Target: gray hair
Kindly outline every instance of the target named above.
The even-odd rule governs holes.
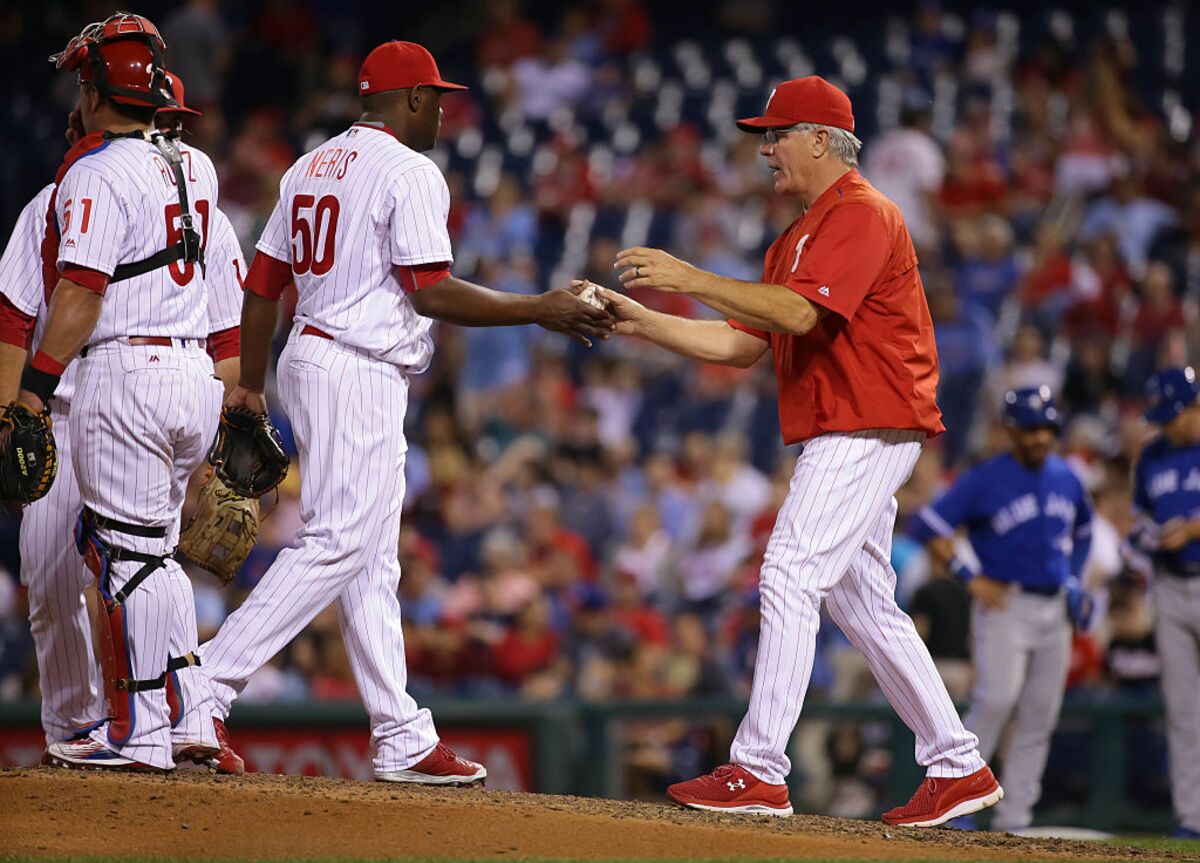
[[[813,132],[823,130],[830,134],[830,152],[837,158],[849,167],[858,167],[858,155],[863,144],[853,133],[840,128],[811,123],[800,123],[795,128],[799,131]]]

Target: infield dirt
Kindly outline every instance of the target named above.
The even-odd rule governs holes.
[[[1185,860],[1182,855],[1144,849],[947,830],[902,831],[877,823],[808,816],[785,818],[733,816],[689,812],[664,805],[467,789],[435,789],[330,779],[257,774],[238,778],[183,771],[163,776],[40,769],[0,770],[0,858],[124,857],[142,859],[269,860],[396,859],[758,860],[772,858],[838,860]]]

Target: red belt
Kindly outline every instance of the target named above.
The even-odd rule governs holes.
[[[131,346],[148,346],[173,347],[178,341],[179,347],[186,347],[193,343],[197,346],[202,347],[206,345],[206,339],[156,336],[128,336],[125,341]],[[90,348],[96,345],[83,347],[80,352],[80,357],[87,357]]]
[[[332,336],[322,330],[311,325],[305,325],[301,331],[300,335],[311,335],[329,340],[333,340]]]

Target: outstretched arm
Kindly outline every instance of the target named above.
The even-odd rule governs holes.
[[[592,338],[607,338],[613,327],[613,317],[606,311],[596,308],[581,300],[571,292],[561,289],[534,296],[494,290],[447,275],[435,284],[409,293],[409,297],[415,310],[421,315],[463,326],[498,326],[536,324],[552,331],[561,332],[590,347]]]
[[[724,315],[756,329],[800,335],[807,334],[828,311],[783,285],[743,281],[710,273],[676,258],[661,250],[637,247],[621,251],[616,260],[616,268],[621,270],[620,279],[625,287],[645,287],[670,292],[687,294]]]
[[[599,287],[596,294],[609,303],[609,308],[617,320],[617,333],[640,336],[678,354],[697,360],[746,368],[758,361],[768,347],[768,342],[753,335],[734,328],[724,321],[687,319],[650,310],[625,295]]]

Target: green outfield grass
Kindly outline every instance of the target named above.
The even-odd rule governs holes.
[[[13,856],[0,856],[0,863],[162,863],[164,858],[149,859],[106,857],[77,857],[37,858]],[[274,863],[389,863],[427,863],[422,861],[409,858],[374,858],[370,860],[315,860],[303,858],[294,860],[271,861]],[[861,858],[787,858],[802,863],[876,863],[876,861],[865,861]],[[514,858],[510,863],[578,863],[578,861],[558,861],[542,858]],[[1007,860],[1001,859],[954,861],[954,863],[1031,863],[1027,860]],[[947,863],[946,858],[929,858],[919,860],[905,861],[905,863]],[[613,863],[679,863],[675,861],[645,860],[641,861],[621,860]],[[235,860],[189,861],[187,863],[243,863]],[[779,863],[779,857],[768,861],[740,860],[736,863]],[[477,863],[468,859],[451,861],[439,860],[428,863]],[[1054,863],[1071,863],[1071,858],[1054,857]],[[689,861],[689,863],[730,863],[723,861]],[[1153,863],[1154,858],[1144,858],[1138,863]],[[1081,858],[1081,863],[1095,863]],[[485,863],[495,863],[490,860]]]
[[[1144,848],[1171,852],[1183,855],[1189,855],[1195,859],[1200,861],[1200,840],[1173,839],[1162,837],[1135,838],[1131,837],[1105,840],[1105,844],[1116,845],[1131,845]]]
[[[161,863],[165,858],[76,857],[38,857],[0,856],[0,863]],[[453,861],[446,860],[426,861],[399,857],[395,858],[373,858],[369,860],[316,860],[309,858],[275,861],[271,863],[387,863],[391,860],[401,863],[485,863],[467,858]],[[861,858],[787,858],[802,863],[875,863]],[[578,863],[578,861],[558,861],[546,858],[513,858],[509,863]],[[953,863],[1029,863],[1028,858],[1018,861],[1015,857],[1011,861],[1002,858],[998,859],[957,861]],[[678,863],[678,861],[661,861],[648,859],[639,861],[627,860],[613,861],[613,863]],[[945,858],[916,859],[904,863],[947,863]],[[188,863],[241,863],[240,860],[210,860],[188,861]],[[768,860],[743,860],[739,858],[738,863],[779,863],[779,857]],[[689,861],[689,863],[730,863],[726,860],[716,861]],[[1054,858],[1055,863],[1071,863],[1071,858]],[[1154,858],[1144,858],[1140,863],[1152,863]],[[494,859],[485,862],[494,863]]]

